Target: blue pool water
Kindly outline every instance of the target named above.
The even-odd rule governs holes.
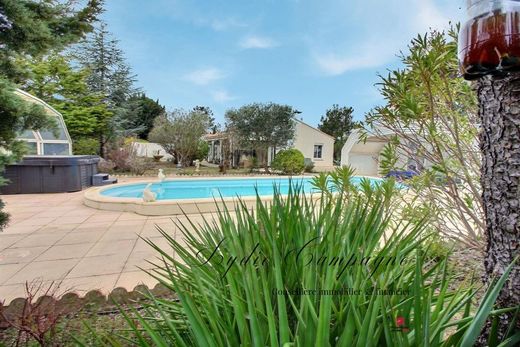
[[[169,180],[161,183],[157,182],[151,186],[151,190],[158,195],[156,200],[182,199],[211,198],[245,196],[255,196],[257,191],[260,196],[264,196],[273,195],[275,185],[282,195],[288,193],[291,180],[287,178],[278,178],[258,179],[252,178],[250,179],[200,179],[178,180]],[[111,187],[100,193],[105,196],[127,198],[142,198],[142,194],[147,184],[145,183]],[[303,189],[305,193],[309,193],[315,190],[312,185],[312,178],[292,178],[292,185],[303,185]],[[353,177],[354,182],[359,182],[360,177]]]

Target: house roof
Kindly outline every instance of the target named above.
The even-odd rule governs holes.
[[[312,129],[329,137],[335,140],[336,139],[332,136],[306,123],[299,119],[295,118],[294,118],[296,122],[300,123]]]
[[[211,134],[207,134],[202,137],[206,140],[215,140],[222,139],[227,137],[227,132],[217,132],[219,133]],[[315,131],[327,136],[334,140],[336,139],[332,136],[308,124],[299,119],[295,118],[293,118],[296,122],[306,126],[314,130]]]
[[[203,136],[203,139],[208,141],[209,140],[217,140],[227,138],[228,134],[225,132],[217,132],[219,133],[211,134],[207,134]]]

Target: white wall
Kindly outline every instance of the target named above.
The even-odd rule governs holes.
[[[380,151],[385,147],[386,142],[373,138],[374,139],[368,138],[365,142],[361,141],[360,132],[359,130],[353,130],[342,149],[341,156],[341,166],[351,166],[355,171],[355,175],[364,176],[379,176],[379,167]]]
[[[356,170],[356,175],[375,176],[379,176],[379,164],[381,157],[381,153],[387,143],[384,138],[372,136],[367,138],[365,142],[361,141],[360,138],[359,131],[355,130],[350,135],[342,149],[341,158],[341,166],[350,166]],[[405,152],[399,151],[398,150],[397,155],[398,160],[396,164],[397,167],[407,167],[409,159]]]
[[[364,176],[378,176],[379,168],[378,158],[373,156],[369,154],[360,154],[352,153],[349,158],[349,165],[355,169],[355,175]]]
[[[298,121],[296,123],[295,138],[292,147],[298,149],[303,153],[304,157],[312,160],[317,171],[321,170],[332,169],[334,165],[333,162],[334,139],[326,134],[302,122]],[[319,144],[323,145],[322,154],[322,158],[320,159],[314,158],[314,146]]]
[[[359,131],[355,129],[351,133],[347,139],[342,149],[341,154],[341,166],[345,166],[349,165],[349,157],[353,146],[360,141]]]
[[[173,158],[171,155],[166,152],[162,146],[156,143],[149,143],[133,142],[132,145],[134,149],[136,152],[137,156],[144,157],[153,157],[157,152],[158,150],[160,155],[164,155],[161,161],[165,161],[171,158]]]

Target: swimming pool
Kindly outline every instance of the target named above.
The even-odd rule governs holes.
[[[106,210],[134,212],[140,214],[153,216],[213,212],[217,211],[217,207],[225,205],[231,208],[240,199],[248,205],[255,203],[257,194],[263,199],[268,200],[272,199],[275,189],[284,196],[288,193],[290,185],[302,187],[304,193],[312,193],[316,191],[312,184],[312,177],[299,176],[290,178],[286,177],[224,178],[179,178],[167,180],[163,182],[154,181],[127,183],[88,189],[84,194],[84,204],[90,207]],[[143,192],[150,183],[150,189],[155,195],[155,201],[144,201]],[[362,177],[353,177],[353,184],[361,181]],[[382,180],[374,178],[368,178],[371,182],[376,183]]]
[[[171,180],[153,183],[150,188],[152,192],[156,193],[157,200],[183,199],[218,198],[222,197],[251,196],[256,196],[257,192],[261,196],[273,195],[275,188],[283,195],[288,194],[290,185],[302,187],[304,193],[310,193],[314,191],[312,184],[312,178],[306,177],[304,178],[262,178],[240,179],[201,179],[179,180]],[[130,185],[113,187],[102,191],[101,194],[105,196],[125,198],[142,198],[147,183],[141,183]]]

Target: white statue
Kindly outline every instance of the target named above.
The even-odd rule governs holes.
[[[157,197],[156,193],[152,192],[150,188],[152,185],[152,183],[149,183],[145,188],[143,192],[143,201],[146,202],[152,202],[156,201],[156,197]]]
[[[195,165],[195,172],[199,172],[200,170],[200,162],[197,158],[194,163]]]
[[[163,169],[159,169],[158,177],[161,182],[163,182],[165,180],[166,176],[163,172]]]

